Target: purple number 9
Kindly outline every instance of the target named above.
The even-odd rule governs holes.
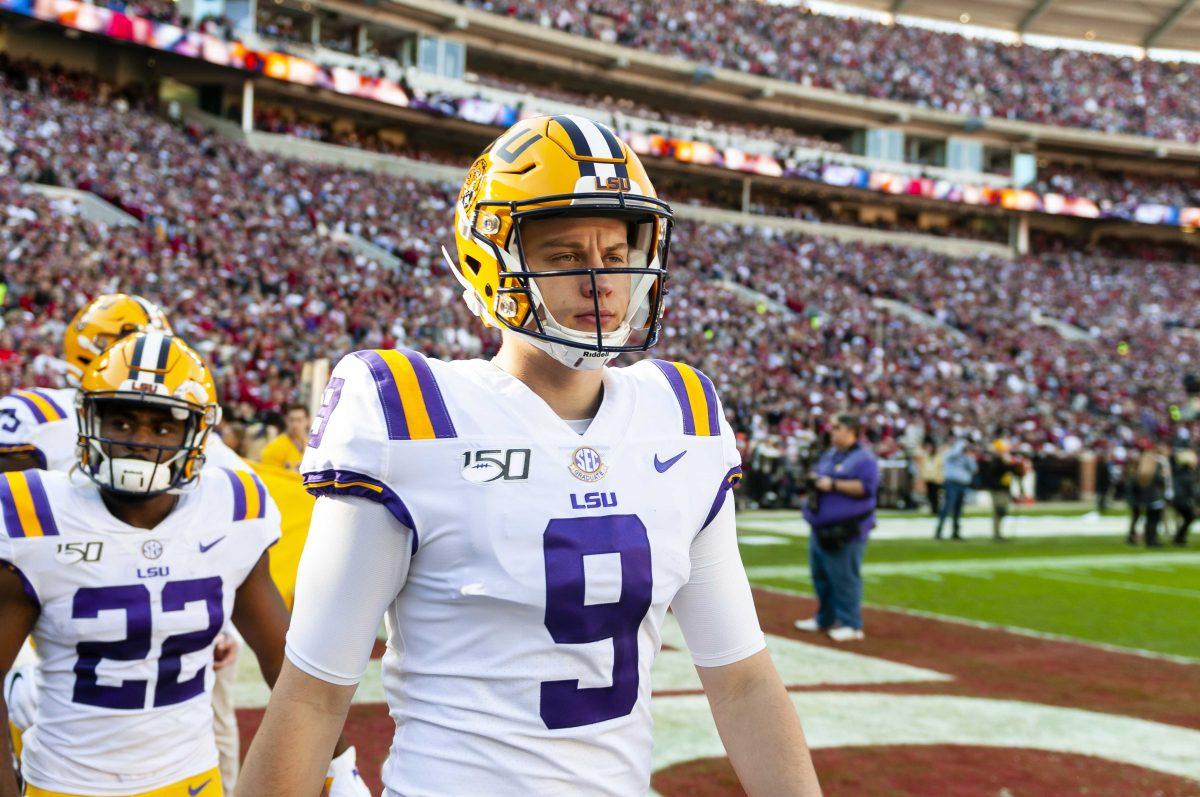
[[[314,419],[307,445],[311,448],[319,447],[330,416],[340,400],[341,393],[344,385],[344,378],[334,377],[329,382],[322,395],[322,402]]]
[[[547,588],[545,624],[557,644],[580,644],[612,639],[613,648],[613,669],[610,687],[580,688],[578,679],[541,682],[540,715],[549,730],[591,725],[630,714],[638,698],[639,672],[638,657],[638,630],[652,603],[652,580],[651,552],[646,528],[635,514],[551,520],[543,536]],[[584,556],[609,553],[620,554],[621,592],[616,602],[585,605]]]

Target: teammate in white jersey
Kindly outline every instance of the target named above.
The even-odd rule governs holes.
[[[129,334],[149,330],[171,333],[171,326],[161,308],[141,296],[117,293],[97,296],[78,311],[64,330],[62,355],[68,387],[53,389],[40,388],[20,389],[0,399],[0,471],[17,471],[33,468],[67,472],[75,466],[79,427],[74,409],[78,382],[85,368],[107,348]],[[222,774],[230,791],[235,783],[240,751],[239,735],[232,706],[232,691],[235,685],[237,644],[233,634],[223,633],[218,641],[218,654],[215,667],[220,672],[213,696]],[[15,746],[20,743],[19,736],[34,722],[36,702],[33,679],[23,679],[22,669],[16,668],[11,674],[6,693],[15,699],[18,707],[11,714]],[[240,470],[248,467],[216,434],[207,437],[204,466]],[[28,648],[18,662],[33,658]]]
[[[381,614],[390,632],[382,677],[397,730],[383,776],[389,797],[645,794],[649,786],[652,739],[650,673],[666,611],[672,607],[683,630],[734,767],[750,795],[817,795],[820,790],[797,716],[767,652],[738,550],[730,488],[742,473],[734,439],[709,378],[685,364],[647,360],[626,368],[604,367],[617,353],[648,350],[659,336],[671,221],[670,207],[657,199],[637,156],[606,127],[579,117],[559,116],[523,120],[499,138],[472,166],[455,207],[458,260],[449,262],[474,313],[503,332],[503,346],[494,361],[440,362],[407,350],[357,352],[343,359],[332,375],[301,466],[309,490],[319,496],[300,568],[284,671],[250,751],[237,793],[246,797],[312,794],[322,772],[316,754],[328,750],[364,671]]]
[[[210,373],[201,359],[177,338],[153,330],[126,337],[100,356],[83,374],[80,388],[78,469],[71,473],[31,470],[0,475],[0,672],[7,670],[26,635],[32,634],[39,651],[37,720],[23,738],[21,761],[26,795],[33,797],[219,795],[221,790],[210,698],[214,639],[230,617],[255,651],[267,682],[273,682],[281,666],[287,611],[269,574],[267,549],[279,539],[279,513],[259,480],[250,471],[201,471],[205,439],[220,414]],[[0,756],[0,796],[16,795],[17,784],[7,756]],[[368,793],[359,779],[354,794]]]

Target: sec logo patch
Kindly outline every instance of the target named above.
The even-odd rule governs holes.
[[[573,452],[569,466],[569,470],[576,478],[589,483],[602,479],[607,474],[607,465],[604,464],[600,455],[596,450],[590,447],[580,447]]]

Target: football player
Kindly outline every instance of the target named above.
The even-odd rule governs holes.
[[[206,440],[220,413],[211,376],[202,359],[177,338],[157,330],[124,337],[84,369],[75,405],[79,431],[77,470],[69,472],[30,470],[0,475],[0,672],[7,671],[27,634],[34,638],[39,654],[36,720],[22,738],[21,764],[26,796],[57,797],[104,795],[220,795],[221,789],[211,701],[213,652],[218,634],[230,617],[255,653],[267,683],[274,683],[282,663],[287,611],[269,573],[268,548],[279,539],[279,513],[257,477],[245,470],[200,470]],[[7,756],[0,756],[0,796],[16,795],[17,783]],[[347,776],[341,794],[369,794],[356,774]],[[338,753],[354,753],[339,739]]]
[[[300,569],[285,667],[247,760],[237,793],[246,797],[312,794],[367,662],[381,615],[390,632],[382,674],[397,732],[383,773],[387,795],[643,795],[649,787],[652,739],[650,674],[668,607],[679,619],[733,767],[750,795],[816,795],[820,791],[799,720],[765,647],[737,544],[730,488],[740,478],[740,458],[711,381],[681,362],[644,361],[625,368],[605,367],[617,354],[650,349],[660,334],[672,214],[656,196],[639,158],[607,128],[579,116],[554,116],[523,120],[500,137],[473,163],[460,194],[453,219],[459,259],[449,261],[472,311],[504,335],[496,359],[441,362],[408,350],[355,352],[339,362],[324,395],[301,468],[309,490],[318,497]]]
[[[141,296],[117,293],[97,296],[76,313],[64,332],[62,355],[68,387],[56,389],[35,388],[18,390],[0,399],[0,471],[17,471],[32,468],[67,471],[75,466],[79,426],[74,411],[76,387],[85,368],[106,349],[129,334],[151,329],[171,334],[171,327],[161,308]],[[223,774],[231,790],[238,770],[239,736],[232,705],[232,692],[236,679],[236,636],[223,633],[218,641],[216,667],[220,672],[213,692],[215,717]],[[7,686],[20,710],[14,710],[10,717],[15,748],[20,736],[34,720],[36,702],[34,679],[21,680],[23,667],[18,665],[11,674]],[[205,466],[241,469],[248,467],[217,435],[210,435],[205,446]],[[34,658],[28,648],[19,659],[19,665]]]

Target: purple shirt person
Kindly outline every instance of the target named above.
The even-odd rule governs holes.
[[[878,463],[873,453],[858,441],[862,423],[857,415],[839,414],[831,428],[832,447],[821,456],[810,476],[815,491],[802,512],[813,530],[808,544],[813,586],[819,603],[816,617],[795,622],[799,630],[827,632],[836,642],[864,639],[861,612],[862,590],[861,565],[869,533],[875,526],[875,511],[879,477]]]

